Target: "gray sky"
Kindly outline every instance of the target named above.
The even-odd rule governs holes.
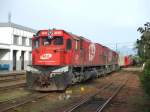
[[[56,28],[60,28],[66,30],[75,34],[84,36],[89,39],[95,42],[106,44],[109,46],[113,45],[114,43],[123,42],[133,42],[141,35],[136,31],[138,27],[143,25],[145,22],[150,21],[150,10],[149,3],[150,5],[150,0],[0,0],[0,22],[7,22],[8,14],[9,10],[12,14],[12,22],[22,25],[30,27],[36,29],[51,28],[55,27]]]

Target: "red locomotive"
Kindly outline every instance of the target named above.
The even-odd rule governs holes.
[[[98,77],[104,74],[109,73],[116,70],[118,67],[118,54],[114,51],[113,51],[108,48],[97,43],[93,43],[89,40],[83,37],[72,34],[63,30],[58,30],[55,29],[51,30],[42,30],[38,31],[36,35],[33,36],[32,41],[33,45],[32,54],[32,65],[27,67],[27,83],[28,87],[34,90],[45,91],[60,90],[64,90],[68,85],[76,83],[90,79],[96,77]]]

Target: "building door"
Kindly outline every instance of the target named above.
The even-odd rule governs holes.
[[[17,59],[16,61],[17,50],[13,50],[13,70],[16,70],[16,65],[17,61],[16,63]]]
[[[25,51],[21,51],[21,70],[24,70],[24,57]]]

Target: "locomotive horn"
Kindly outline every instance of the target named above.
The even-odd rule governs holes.
[[[52,35],[52,30],[50,29],[48,29],[48,39],[51,39],[52,38],[51,33]]]

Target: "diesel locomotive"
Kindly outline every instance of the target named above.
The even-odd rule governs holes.
[[[77,83],[101,76],[102,75],[109,73],[118,69],[118,56],[117,52],[114,51],[105,46],[102,45],[98,43],[94,43],[87,39],[81,36],[78,36],[69,32],[63,30],[55,29],[51,29],[53,30],[46,29],[48,30],[41,30],[36,33],[37,34],[33,36],[32,41],[32,65],[27,66],[26,76],[26,80],[28,88],[33,90],[42,91],[50,91],[63,90],[69,85]]]

